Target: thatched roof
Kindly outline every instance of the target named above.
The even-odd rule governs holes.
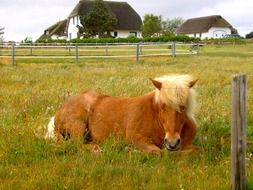
[[[46,29],[44,32],[44,34],[45,34],[51,37],[53,35],[66,36],[67,34],[65,32],[67,25],[68,20],[66,19],[61,21],[60,21]]]
[[[117,18],[118,22],[118,23],[115,29],[122,30],[140,30],[142,25],[142,21],[141,18],[133,8],[126,2],[107,1],[103,1],[108,10]],[[84,16],[88,14],[92,9],[94,4],[94,0],[80,0],[79,2],[70,14],[69,17],[80,16]]]
[[[195,18],[189,19],[184,22],[177,30],[176,33],[179,34],[190,34],[207,32],[212,27],[227,27],[232,29],[232,25],[230,24],[223,18],[219,15],[212,15],[214,16],[210,16]]]

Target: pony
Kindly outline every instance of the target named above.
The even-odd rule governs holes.
[[[117,97],[105,95],[99,92],[93,91],[87,91],[79,95],[72,97],[64,103],[51,120],[48,127],[47,137],[52,137],[56,135],[75,139],[84,140],[89,144],[100,149],[98,145],[111,135],[121,136],[140,150],[150,153],[161,153],[168,150],[171,151],[191,149],[195,145],[192,145],[192,141],[196,134],[197,125],[194,114],[196,109],[196,96],[197,94],[193,88],[197,81],[190,75],[168,75],[152,79],[150,79],[155,89],[148,93],[138,97]]]

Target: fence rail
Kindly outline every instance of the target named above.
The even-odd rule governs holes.
[[[199,50],[200,44],[196,43],[178,43],[180,42],[158,43],[110,43],[102,44],[96,43],[86,44],[76,43],[77,44],[69,43],[62,44],[56,43],[50,43],[45,44],[37,43],[21,43],[15,42],[11,43],[0,43],[0,57],[11,57],[11,62],[14,66],[16,59],[21,58],[46,58],[55,59],[64,57],[65,58],[74,59],[77,64],[80,58],[126,58],[136,58],[137,63],[141,57],[158,56],[170,56],[175,57],[178,55],[194,55],[199,54]]]

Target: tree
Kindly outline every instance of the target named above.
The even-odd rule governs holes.
[[[79,34],[82,36],[93,37],[98,35],[100,37],[110,36],[110,32],[113,31],[117,23],[118,22],[116,17],[110,13],[106,7],[103,2],[103,0],[95,0],[94,5],[91,11],[85,16],[80,17],[80,21],[82,25],[83,26],[78,26],[79,28]]]
[[[178,28],[183,24],[184,20],[180,17],[178,17],[171,19],[167,19],[166,21],[162,21],[162,33],[166,35],[174,34],[177,28]]]
[[[31,43],[32,42],[32,38],[31,37],[27,37],[23,40],[21,41],[24,43]]]
[[[248,39],[253,38],[253,32],[249,32],[251,33],[246,34],[246,39]]]
[[[162,17],[160,16],[156,16],[152,14],[147,14],[144,16],[142,32],[143,33],[143,37],[152,37],[150,36],[158,35],[159,37],[162,27]]]
[[[239,35],[239,34],[236,28],[232,28],[231,30],[231,34]]]
[[[6,28],[0,27],[0,42],[3,42],[4,40],[4,36],[3,38],[4,33],[4,29]]]
[[[0,27],[0,35],[3,35],[4,33],[4,29],[6,28]]]

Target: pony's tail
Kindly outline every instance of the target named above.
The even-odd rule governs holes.
[[[55,135],[54,132],[55,125],[54,124],[55,117],[52,117],[50,120],[50,121],[47,127],[47,132],[45,136],[46,139],[53,138],[54,138]]]

